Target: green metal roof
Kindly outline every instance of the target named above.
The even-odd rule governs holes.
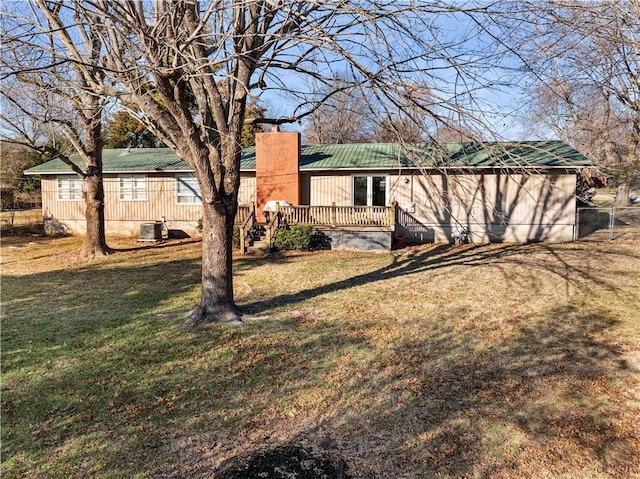
[[[193,170],[169,148],[138,148],[134,149],[103,149],[103,172],[108,173],[162,172],[188,172]],[[61,159],[55,159],[26,170],[25,174],[55,174],[70,173],[70,168]],[[84,170],[84,165],[78,154],[71,155],[71,160]]]
[[[404,146],[397,144],[310,145],[302,147],[301,170],[330,169],[391,169],[400,167],[407,168],[497,168],[574,167],[592,166],[592,161],[561,141],[538,141],[533,142],[473,143],[425,143]]]
[[[570,168],[592,166],[592,161],[561,141],[530,141],[522,142],[416,144],[407,146],[389,143],[314,145],[302,145],[300,171],[417,168],[520,168],[555,167]],[[112,149],[103,151],[103,172],[110,173],[189,172],[191,168],[167,147],[146,149]],[[70,173],[69,167],[60,160],[56,159],[26,170],[26,175]],[[255,146],[244,150],[241,161],[241,170],[250,171],[255,169]],[[80,166],[82,162],[76,154],[71,159]]]

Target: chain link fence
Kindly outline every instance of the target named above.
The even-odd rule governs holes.
[[[576,235],[576,240],[589,241],[604,241],[625,238],[640,238],[640,207],[611,207],[607,208],[602,207],[598,208],[578,208],[577,214]]]

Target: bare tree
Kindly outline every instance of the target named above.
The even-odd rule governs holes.
[[[449,6],[440,2],[411,1],[399,3],[373,0],[360,2],[251,0],[219,2],[180,1],[136,2],[121,0],[74,1],[75,9],[82,13],[82,22],[101,32],[105,70],[114,83],[99,90],[104,94],[117,96],[123,105],[140,109],[145,125],[194,169],[203,197],[203,257],[201,299],[184,326],[190,328],[213,321],[237,321],[242,317],[234,302],[231,258],[233,222],[237,208],[242,127],[247,123],[265,122],[265,119],[246,119],[246,105],[252,93],[284,91],[292,103],[289,117],[272,120],[277,123],[298,120],[307,116],[342,89],[329,91],[319,102],[316,92],[307,90],[305,84],[332,85],[337,73],[347,72],[355,87],[367,87],[377,103],[405,108],[406,82],[438,89],[435,104],[419,107],[437,116],[437,108],[475,114],[472,93],[484,87],[480,72],[487,67],[492,51],[473,56],[464,52],[483,28],[484,21],[468,19],[490,13],[490,8],[473,3],[471,7]],[[440,27],[444,23],[475,26],[468,35],[441,35]],[[299,81],[302,75],[314,81]],[[103,19],[97,26],[94,18]]]
[[[437,116],[433,108],[435,102],[429,92],[429,88],[425,85],[416,84],[409,81],[399,86],[397,98],[392,101],[382,98],[377,109],[378,113],[375,117],[376,124],[374,133],[376,141],[383,142],[416,143],[422,142],[431,137],[436,123]]]
[[[354,86],[354,80],[348,80],[342,76],[337,76],[332,84],[323,84],[317,91],[318,98],[317,102],[319,106],[308,116],[308,127],[305,133],[305,138],[308,143],[315,144],[337,144],[369,142],[373,141],[373,124],[370,104],[367,100],[366,95],[358,86]]]
[[[438,99],[430,95],[429,88],[410,82],[394,85],[393,101],[381,97],[374,91],[354,79],[349,80],[343,75],[337,77],[332,84],[328,84],[318,90],[318,107],[309,115],[309,126],[306,132],[306,140],[311,143],[350,143],[377,142],[417,143],[436,138],[440,141],[447,141],[443,137],[446,131],[449,141],[460,141],[461,137],[470,138],[474,136],[472,131],[465,132],[456,122],[446,118],[444,112],[437,113]]]
[[[526,20],[529,28],[519,28],[520,41],[523,46],[520,50],[535,78],[532,89],[534,101],[531,121],[552,130],[555,134],[596,160],[600,168],[614,179],[617,190],[616,205],[629,204],[629,185],[640,176],[640,6],[636,0],[584,2],[560,0],[546,0],[537,2],[524,2],[531,12]]]
[[[13,2],[12,14],[4,15],[1,35],[3,46],[2,58],[3,140],[18,143],[62,160],[83,180],[83,195],[85,203],[86,233],[80,253],[84,258],[111,252],[106,243],[104,220],[104,192],[102,178],[102,113],[106,99],[98,94],[103,85],[105,75],[99,66],[101,45],[94,26],[98,23],[95,18],[84,24],[76,20],[72,6],[60,1],[34,0],[26,4]],[[73,162],[70,157],[74,152],[80,156],[84,168]],[[61,134],[67,140],[62,143],[55,141]]]

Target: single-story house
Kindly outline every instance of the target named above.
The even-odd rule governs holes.
[[[582,169],[592,165],[590,160],[561,141],[420,144],[410,145],[370,143],[364,144],[301,145],[299,133],[273,131],[256,134],[256,146],[244,150],[241,164],[240,205],[253,205],[257,222],[263,220],[262,211],[277,202],[283,205],[290,222],[307,223],[327,234],[335,247],[361,247],[363,242],[387,249],[394,238],[402,238],[405,243],[470,241],[479,242],[572,241],[576,220],[576,183]],[[197,235],[197,224],[201,216],[201,199],[197,182],[190,167],[169,149],[116,149],[103,151],[106,234],[138,236],[143,223],[163,221],[169,229],[182,231],[189,235]],[[51,229],[81,233],[85,230],[82,181],[59,159],[26,170],[27,175],[41,175],[43,214]],[[246,216],[249,206],[241,208]]]

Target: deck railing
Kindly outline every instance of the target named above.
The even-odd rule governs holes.
[[[244,255],[247,251],[247,243],[248,237],[255,223],[255,204],[245,205],[239,206],[236,214],[235,223],[239,228],[240,249]],[[244,217],[241,222],[238,219]]]
[[[265,227],[265,236],[266,236],[265,240],[267,243],[269,252],[271,252],[277,231],[280,226],[280,222],[281,216],[277,214],[272,214],[270,218]]]
[[[291,225],[298,224],[316,226],[347,227],[380,226],[391,227],[395,225],[395,215],[396,207],[395,202],[391,207],[375,206],[336,206],[335,203],[330,206],[280,206],[279,210],[284,222]]]
[[[338,206],[334,204],[330,206],[279,206],[279,211],[284,223],[291,225],[295,224],[315,226],[349,227],[366,226],[394,226],[396,221],[396,206],[394,202],[390,207],[376,206]],[[254,204],[238,206],[235,222],[236,225],[244,225],[248,217],[256,218]]]
[[[255,207],[252,203],[247,205],[238,205],[237,211],[235,219],[235,225],[241,225],[245,222],[248,217],[253,215]]]

